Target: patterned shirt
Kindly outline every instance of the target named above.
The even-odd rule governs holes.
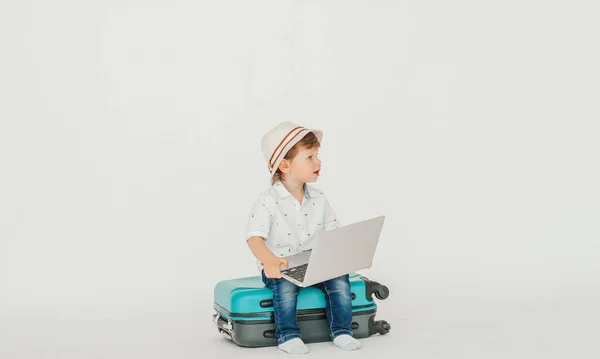
[[[313,240],[319,232],[340,227],[340,221],[336,217],[335,213],[322,191],[310,185],[304,184],[305,195],[302,199],[302,203],[298,202],[297,198],[290,194],[281,181],[277,180],[266,190],[262,192],[254,204],[247,222],[246,233],[246,240],[253,236],[263,237],[268,248],[278,257],[286,257],[312,248]],[[263,269],[262,264],[257,258],[256,263],[259,271]]]

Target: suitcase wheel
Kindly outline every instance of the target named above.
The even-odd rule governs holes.
[[[374,285],[374,293],[376,297],[377,298],[381,300],[388,298],[389,294],[389,290],[387,286],[386,286],[378,283]]]
[[[387,321],[383,320],[380,320],[375,322],[377,332],[381,335],[383,335],[389,332],[391,328],[391,326]]]

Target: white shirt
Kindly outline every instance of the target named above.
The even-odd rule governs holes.
[[[246,240],[253,236],[259,236],[265,238],[267,247],[278,257],[286,257],[312,248],[313,240],[319,232],[340,227],[340,222],[336,217],[335,213],[322,191],[310,185],[304,184],[305,194],[301,203],[288,191],[279,179],[271,185],[268,189],[262,192],[254,204],[247,222],[246,235]],[[264,268],[258,258],[256,261],[259,272]]]

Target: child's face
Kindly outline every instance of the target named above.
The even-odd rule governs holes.
[[[321,162],[318,156],[319,148],[307,149],[301,147],[297,155],[292,160],[290,166],[290,175],[300,182],[315,182],[320,174]]]

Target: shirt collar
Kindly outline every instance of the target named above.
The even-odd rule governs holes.
[[[291,195],[280,180],[276,180],[273,184],[273,186],[279,198],[285,198]],[[320,196],[320,192],[319,191],[312,188],[305,183],[304,184],[305,198],[308,199],[315,197]]]

